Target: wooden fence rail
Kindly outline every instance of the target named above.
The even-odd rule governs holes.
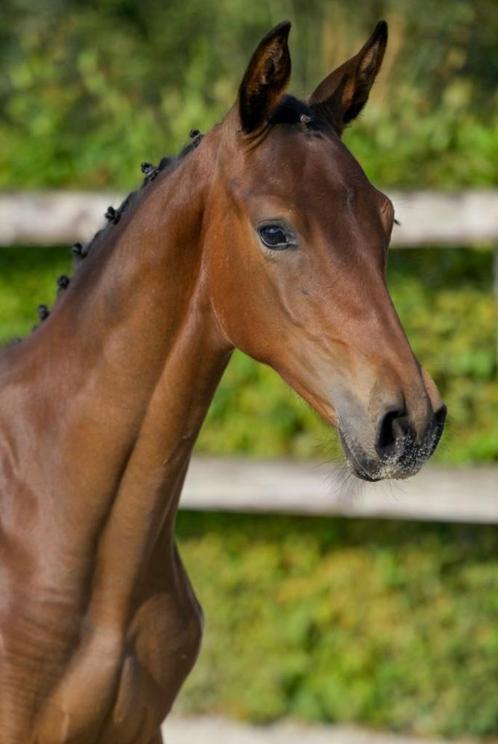
[[[280,513],[313,516],[332,516],[494,524],[498,524],[498,464],[462,469],[428,465],[415,477],[406,480],[364,484],[358,481],[345,483],[343,471],[332,465],[278,461],[258,461],[235,458],[212,458],[194,457],[189,469],[180,504],[181,508],[194,510],[259,513]]]
[[[498,466],[465,471],[451,471],[439,468],[425,469],[417,477],[391,489],[383,485],[365,490],[364,495],[346,499],[335,470],[327,474],[315,466],[284,463],[252,463],[235,460],[227,461],[195,459],[189,472],[182,500],[182,508],[315,514],[498,523]],[[465,191],[449,194],[426,191],[389,193],[402,226],[395,226],[392,245],[405,248],[420,246],[472,246],[489,245],[495,252],[495,271],[494,288],[498,300],[498,190],[492,191]],[[0,246],[25,245],[59,245],[88,240],[104,222],[103,215],[109,205],[118,206],[124,195],[115,193],[59,192],[0,193]]]
[[[435,246],[451,245],[470,246],[478,244],[498,244],[498,190],[445,193],[433,191],[393,192],[389,194],[395,206],[397,217],[402,224],[394,228],[392,245],[407,247],[428,245]],[[124,196],[118,193],[62,192],[0,192],[0,246],[9,246],[17,244],[32,245],[56,245],[88,240],[103,223],[103,215],[110,204],[117,206]]]
[[[498,308],[498,190],[465,190],[449,193],[428,191],[392,191],[389,195],[395,206],[397,217],[402,224],[393,228],[392,246],[407,248],[425,246],[465,246],[472,247],[486,245],[494,248],[494,265],[493,288]],[[90,239],[104,221],[103,216],[109,205],[118,206],[123,198],[123,194],[111,192],[44,191],[40,192],[0,192],[0,246],[27,245],[62,245]],[[497,328],[496,353],[498,362],[498,332]]]
[[[389,195],[395,206],[397,217],[402,225],[394,227],[392,242],[394,246],[407,248],[421,246],[465,246],[488,245],[494,248],[494,291],[498,302],[498,190],[464,190],[458,192],[446,193],[434,191],[392,191]],[[44,191],[40,192],[0,192],[0,246],[25,245],[59,245],[88,240],[104,222],[103,215],[109,205],[119,206],[124,194],[113,192]],[[497,335],[497,360],[498,356],[498,339]]]

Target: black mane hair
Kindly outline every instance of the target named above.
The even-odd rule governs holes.
[[[272,115],[269,121],[270,127],[280,124],[298,124],[304,126],[307,131],[321,131],[324,127],[324,123],[322,119],[317,116],[317,112],[307,104],[299,99],[291,95],[285,95]]]
[[[199,145],[203,137],[199,130],[193,129],[190,133],[191,142],[182,149],[178,156],[164,156],[156,167],[148,162],[141,163],[141,170],[144,175],[143,182],[139,188],[129,193],[117,209],[111,206],[106,211],[105,216],[110,225],[118,223],[123,215],[134,202],[137,196],[142,193],[142,190],[156,179],[158,175],[170,167],[178,163],[182,160]],[[97,232],[88,244],[75,243],[72,248],[73,254],[76,260],[76,266],[84,259],[107,230],[109,225],[97,231]]]
[[[108,224],[97,231],[91,240],[85,244],[78,242],[72,246],[72,252],[76,269],[103,238],[107,235],[109,230],[120,221],[124,213],[128,211],[135,203],[144,190],[148,186],[165,170],[172,168],[190,154],[202,141],[203,136],[199,130],[195,129],[190,131],[190,142],[180,152],[177,156],[164,156],[156,166],[148,162],[141,163],[141,168],[144,178],[140,187],[128,194],[117,209],[110,205],[105,214]],[[267,132],[276,125],[298,125],[303,128],[305,132],[318,132],[324,129],[324,122],[317,114],[316,110],[292,95],[285,95],[268,121]],[[64,275],[57,279],[57,294],[63,293],[70,283],[70,278]],[[47,305],[42,304],[38,306],[39,324],[49,317],[50,311]]]
[[[190,154],[202,141],[203,136],[199,130],[193,128],[189,135],[191,140],[180,152],[178,156],[164,156],[156,166],[148,162],[142,162],[141,167],[144,178],[139,188],[129,193],[117,209],[110,205],[105,214],[108,224],[97,231],[91,240],[85,244],[78,242],[74,244],[71,249],[76,271],[78,267],[96,246],[108,233],[112,226],[119,223],[124,213],[130,209],[144,190],[148,186],[164,171],[171,167],[172,168]],[[34,331],[41,323],[49,317],[50,311],[47,305],[39,304],[37,310],[39,323],[33,327]],[[63,275],[56,278],[57,296],[70,285],[70,277]],[[15,339],[13,343],[21,341],[23,339]]]

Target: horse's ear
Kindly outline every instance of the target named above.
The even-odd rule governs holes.
[[[240,86],[238,100],[239,113],[241,125],[244,132],[250,133],[264,125],[278,104],[290,77],[291,69],[291,61],[287,41],[291,26],[290,22],[285,21],[273,28],[262,40],[253,54]]]
[[[367,101],[372,86],[382,63],[387,43],[388,33],[387,22],[379,21],[369,39],[358,53],[326,77],[313,93],[309,101],[310,105],[329,121],[340,135],[346,125],[358,115]]]

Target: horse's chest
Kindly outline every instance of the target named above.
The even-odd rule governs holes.
[[[132,644],[124,662],[113,715],[115,721],[125,720],[135,708],[137,701],[141,701],[144,710],[149,709],[151,701],[157,701],[161,721],[167,714],[183,682],[196,660],[200,644],[202,629],[202,620],[199,607],[195,603],[180,601],[167,593],[153,595],[141,606],[130,629],[129,637],[133,639]]]

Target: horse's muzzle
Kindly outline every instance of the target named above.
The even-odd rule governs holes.
[[[372,482],[390,478],[401,479],[414,475],[431,456],[437,447],[443,431],[447,412],[446,406],[442,405],[431,417],[421,439],[417,439],[416,433],[404,411],[390,410],[383,416],[377,429],[375,447],[366,452],[358,440],[350,431],[340,430],[341,444],[354,474],[361,479]]]

